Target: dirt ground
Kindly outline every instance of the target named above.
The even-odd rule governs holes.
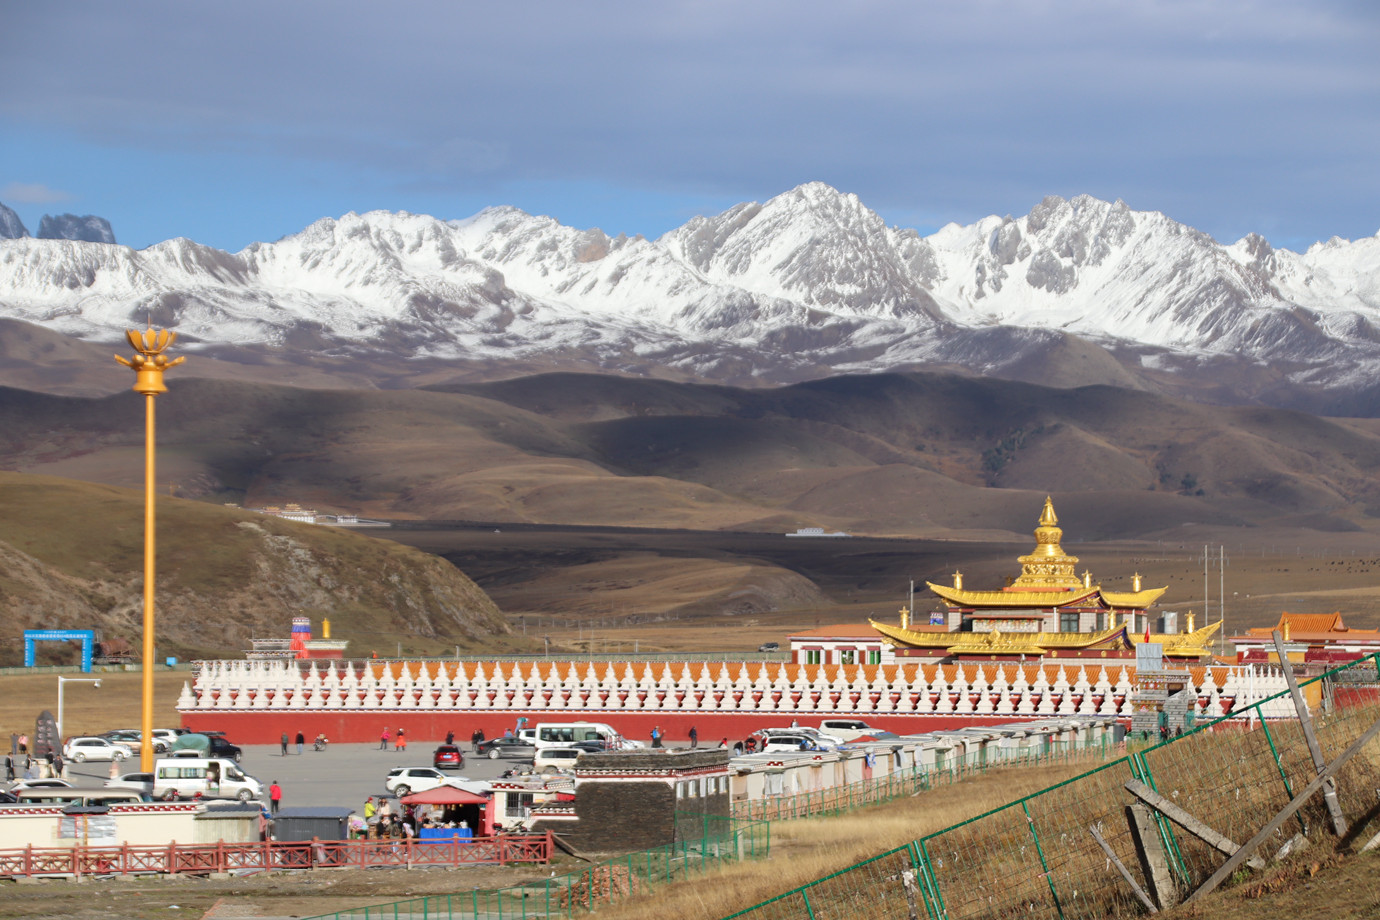
[[[748,651],[767,641],[783,642],[792,631],[868,619],[895,620],[915,581],[915,608],[922,613],[935,605],[925,581],[949,585],[960,570],[967,588],[999,587],[1021,571],[1017,557],[1030,551],[1035,541],[991,543],[892,538],[788,539],[781,534],[518,525],[492,526],[425,524],[393,529],[385,536],[443,556],[471,576],[502,608],[516,631],[538,645],[597,652],[718,650]],[[1352,628],[1380,629],[1380,549],[1340,533],[1324,545],[1317,536],[1242,531],[1211,545],[1205,576],[1204,543],[1117,542],[1063,545],[1098,582],[1114,590],[1129,590],[1132,574],[1141,574],[1146,587],[1167,587],[1159,609],[1194,613],[1197,626],[1225,616],[1224,636],[1277,622],[1280,612],[1341,613]],[[800,581],[817,588],[820,600],[802,603]]]
[[[141,718],[142,676],[138,671],[84,674],[64,674],[65,677],[100,678],[100,688],[88,683],[67,683],[63,692],[64,734],[70,736],[97,733],[116,728],[139,728]],[[30,675],[0,675],[0,737],[7,742],[10,732],[34,734],[34,718],[44,709],[58,715],[58,674],[34,674]],[[191,671],[155,671],[154,723],[157,728],[169,728],[181,725],[175,705],[184,683],[192,680]]]
[[[236,918],[303,917],[426,895],[464,893],[476,888],[506,887],[548,874],[551,868],[530,866],[518,868],[478,867],[450,870],[319,870],[220,880],[185,877],[93,880],[82,882],[56,880],[22,884],[0,882],[0,919],[21,918],[28,920],[96,920],[110,918],[175,920],[179,918]]]

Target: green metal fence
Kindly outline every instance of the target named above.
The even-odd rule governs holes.
[[[994,756],[983,750],[975,750],[934,767],[915,767],[848,784],[793,794],[741,801],[732,804],[733,816],[738,818],[774,821],[838,814],[959,782],[992,769],[1016,766],[1044,766],[1081,763],[1093,764],[1126,754],[1126,742],[1112,744],[1105,741],[1088,747],[1061,747],[1047,751],[1026,749]]]
[[[725,920],[823,920],[845,916],[851,920],[901,920],[927,916],[935,920],[982,920],[1017,917],[1033,920],[1100,920],[1107,917],[1142,916],[1147,912],[1092,835],[1095,827],[1141,888],[1147,889],[1125,811],[1135,800],[1125,787],[1131,780],[1141,782],[1239,845],[1254,837],[1317,774],[1296,720],[1259,721],[1263,708],[1288,695],[1287,691],[1188,733],[1127,755],[1081,775],[732,915]],[[1328,672],[1303,683],[1325,705],[1313,707],[1313,721],[1325,763],[1336,758],[1380,719],[1376,674],[1379,655]],[[1221,866],[1227,857],[1157,815],[1155,825],[1173,881],[1181,893],[1196,889]],[[1372,739],[1336,773],[1339,801],[1351,819],[1373,813],[1380,782],[1380,740]],[[1287,839],[1301,832],[1319,842],[1332,831],[1321,796],[1315,796],[1259,850],[1262,856],[1272,855]]]
[[[535,879],[513,887],[416,898],[325,914],[306,920],[516,920],[565,917],[590,912],[611,902],[709,871],[721,864],[749,858],[766,858],[770,849],[770,827],[767,823],[694,814],[677,816],[675,843],[610,859],[559,876]]]

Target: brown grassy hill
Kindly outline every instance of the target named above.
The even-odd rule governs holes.
[[[164,498],[159,501],[158,606],[159,654],[220,653],[246,647],[248,637],[286,635],[293,614],[332,619],[334,637],[350,639],[355,653],[367,654],[373,644],[403,642],[415,648],[489,648],[506,644],[508,629],[493,602],[461,572],[443,560],[408,547],[333,528],[294,523],[209,504]],[[96,628],[137,645],[142,631],[143,494],[123,489],[16,473],[0,473],[0,658],[11,664],[21,654],[20,630],[30,628]]]
[[[392,517],[724,529],[778,528],[814,524],[860,532],[977,537],[1028,532],[1028,505],[1006,490],[1062,493],[1060,508],[1087,505],[1089,538],[1146,537],[1184,526],[1277,526],[1325,531],[1380,530],[1380,431],[1373,422],[1319,418],[1285,410],[1210,407],[1107,385],[1062,390],[997,380],[919,373],[836,378],[774,389],[739,389],[568,373],[430,390],[316,390],[192,378],[175,379],[159,404],[161,477],[179,495],[256,504],[289,501]],[[138,486],[142,411],[134,394],[79,400],[6,389],[0,392],[0,463],[15,469]]]

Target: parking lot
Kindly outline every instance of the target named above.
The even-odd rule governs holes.
[[[300,756],[291,744],[288,756],[281,755],[279,745],[245,745],[240,763],[241,769],[261,781],[266,789],[275,779],[283,788],[282,807],[337,806],[361,810],[366,796],[387,794],[383,784],[388,771],[395,766],[431,766],[435,744],[410,744],[405,752],[380,751],[377,744],[332,744],[324,751],[316,752],[309,742]],[[465,743],[465,763],[463,769],[446,771],[449,775],[475,780],[494,780],[507,770],[522,765],[523,761],[473,757]],[[80,786],[101,786],[109,777],[109,764],[104,761],[68,765],[68,780]],[[138,771],[137,756],[121,764],[121,773]]]

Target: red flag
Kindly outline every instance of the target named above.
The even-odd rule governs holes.
[[[1146,618],[1146,624],[1144,638],[1144,642],[1148,644],[1151,640],[1151,636],[1148,615]]]

